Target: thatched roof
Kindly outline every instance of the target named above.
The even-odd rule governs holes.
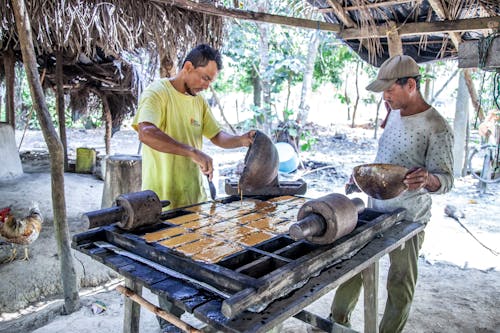
[[[496,17],[495,22],[499,22],[500,10],[500,0],[401,0],[397,1],[379,0],[307,0],[321,11],[326,21],[340,25],[338,37],[342,39],[366,61],[378,66],[389,57],[387,31],[392,29],[401,39],[404,54],[410,55],[420,62],[457,57],[457,46],[461,41],[478,40],[492,33],[492,29],[487,29],[488,22],[480,18]]]
[[[222,22],[221,18],[182,9],[154,1],[100,0],[87,1],[73,0],[59,1],[25,0],[33,31],[34,45],[38,58],[40,74],[45,72],[44,87],[53,86],[55,82],[55,53],[60,50],[64,59],[64,88],[74,96],[84,98],[92,91],[109,96],[114,119],[134,110],[139,86],[139,82],[131,64],[122,57],[124,51],[134,55],[138,50],[145,51],[153,60],[155,66],[159,54],[163,62],[174,64],[185,55],[186,51],[199,43],[204,42],[219,47],[222,42]],[[0,59],[4,50],[13,49],[17,57],[21,61],[20,49],[13,12],[10,7],[10,1],[1,1],[0,6]],[[149,75],[151,80],[153,74],[150,70]],[[151,66],[153,70],[157,67]]]

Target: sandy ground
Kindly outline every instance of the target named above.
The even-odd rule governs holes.
[[[452,193],[434,197],[433,218],[426,229],[426,237],[420,259],[420,273],[414,302],[405,332],[500,332],[500,257],[493,254],[475,240],[455,221],[444,214],[445,204],[453,204],[466,214],[461,222],[486,246],[500,252],[500,213],[499,184],[488,186],[486,193],[479,194],[476,180],[469,176],[457,179]],[[112,288],[121,281],[119,276],[82,254],[74,253],[75,263],[81,287],[82,309],[68,316],[57,315],[61,307],[59,274],[60,268],[55,245],[48,166],[44,156],[46,148],[40,133],[28,131],[21,147],[25,174],[20,178],[0,181],[0,206],[11,206],[15,214],[25,214],[32,199],[39,202],[46,219],[40,238],[30,246],[31,260],[0,264],[0,332],[35,332],[40,333],[77,332],[120,332],[123,318],[123,298]],[[353,166],[372,161],[377,141],[371,138],[374,132],[358,129],[327,128],[320,130],[320,140],[313,152],[302,155],[306,168],[287,177],[305,179],[308,184],[307,196],[313,198],[333,192],[341,192]],[[71,235],[85,230],[80,218],[82,213],[100,208],[103,181],[92,175],[69,173],[65,175],[66,201]],[[211,152],[218,167],[216,177],[219,193],[223,193],[222,186],[225,177],[232,177],[237,163],[243,159],[245,150],[222,151],[207,145],[207,151]],[[76,147],[91,147],[103,154],[102,131],[72,131],[68,133],[70,156],[75,156]],[[112,153],[136,154],[139,146],[133,131],[119,131],[112,140]],[[383,314],[388,258],[384,256],[380,265],[379,316]],[[141,332],[159,332],[155,317],[143,309]],[[326,316],[334,291],[310,306],[310,311]],[[281,327],[280,332],[306,332],[306,326],[297,320],[289,319]],[[354,328],[359,330],[363,328],[362,305],[360,301],[353,317]],[[106,310],[100,314],[94,313],[98,301],[106,305]],[[0,245],[0,259],[10,251],[10,245]],[[156,297],[146,290],[144,296],[156,304]],[[335,131],[347,135],[334,139]],[[196,321],[188,316],[187,320],[196,325]],[[326,164],[331,167],[319,169]]]

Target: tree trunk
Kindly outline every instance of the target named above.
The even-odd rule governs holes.
[[[314,69],[314,65],[316,57],[318,51],[318,47],[320,39],[320,34],[319,29],[311,32],[310,42],[308,46],[307,61],[305,68],[304,77],[301,92],[299,108],[297,116],[297,121],[299,124],[303,124],[307,122],[309,112],[310,108],[309,102],[312,89],[312,84]]]
[[[345,103],[347,107],[347,119],[348,121],[351,120],[350,109],[350,101],[349,96],[347,91],[348,87],[348,80],[349,74],[348,76],[348,71],[346,71],[346,75],[344,85],[344,97]]]
[[[263,123],[264,127],[263,129],[265,133],[270,134],[272,126],[271,107],[271,85],[270,80],[266,72],[268,68],[269,64],[269,25],[265,23],[261,24],[256,24],[259,31],[259,51],[260,57],[259,74],[262,86],[263,108]],[[266,4],[262,4],[259,8],[260,11],[265,11],[267,8]]]
[[[72,257],[66,213],[64,186],[63,153],[62,145],[58,137],[48,111],[38,73],[35,53],[33,45],[31,27],[25,5],[24,0],[12,0],[12,4],[25,68],[29,84],[34,107],[36,111],[49,152],[50,156],[52,191],[52,201],[54,216],[54,220],[55,234],[58,247],[58,253],[60,260],[60,264],[66,313],[73,313],[81,307],[78,292],[76,274]]]
[[[104,139],[105,143],[105,147],[106,155],[110,155],[111,151],[111,146],[112,124],[112,117],[110,109],[108,100],[106,94],[101,94],[101,98],[103,110],[103,117],[105,121],[105,135]]]
[[[453,73],[444,84],[432,98],[429,103],[429,104],[433,104],[433,103],[439,95],[447,86],[456,75],[458,72],[459,74],[459,69],[458,69],[453,72]]]
[[[479,104],[477,95],[475,87],[470,73],[470,69],[464,69],[463,72],[464,77],[471,100],[473,106],[480,121],[484,121],[485,117],[484,111],[482,109],[481,105]]]
[[[383,99],[384,98],[380,98],[378,102],[377,103],[376,116],[374,124],[375,124],[374,133],[374,139],[377,139],[379,123],[379,119],[380,107],[382,103]]]
[[[65,108],[64,93],[63,84],[64,86],[63,77],[63,55],[61,49],[56,52],[56,107],[58,116],[59,126],[59,135],[63,146],[64,156],[64,170],[68,172],[68,163],[67,144],[67,140],[65,122]]]
[[[425,81],[424,88],[424,98],[427,102],[430,98],[431,94],[431,81],[428,77]],[[425,72],[428,73],[430,72],[431,68],[432,68],[430,64],[426,64],[425,68]]]
[[[6,120],[13,128],[15,130],[15,74],[15,58],[14,53],[12,49],[8,49],[3,55],[5,76],[6,94],[5,102],[6,116]]]
[[[359,102],[359,97],[360,99],[359,92],[359,86],[358,82],[359,78],[359,69],[360,61],[357,61],[356,64],[355,80],[356,94],[356,99],[353,108],[352,119],[351,128],[354,128],[357,109]]]
[[[459,82],[456,106],[455,116],[453,125],[454,137],[454,176],[460,177],[465,175],[465,170],[463,169],[464,161],[464,155],[466,144],[466,134],[468,119],[468,113],[469,103],[466,84],[463,72],[459,75]]]
[[[291,93],[291,85],[292,77],[291,79],[291,74],[289,71],[287,79],[287,92],[285,106],[284,110],[282,112],[282,116],[284,121],[287,121],[289,117],[288,113],[289,111],[289,104]]]
[[[215,101],[219,108],[221,115],[221,116],[228,127],[229,127],[233,134],[236,134],[236,132],[233,126],[230,124],[225,115],[223,107],[217,94],[215,90],[211,84],[209,87]]]
[[[252,68],[252,76],[253,96],[253,103],[256,107],[260,107],[261,106],[262,92],[262,86],[260,78],[258,71],[254,68]]]

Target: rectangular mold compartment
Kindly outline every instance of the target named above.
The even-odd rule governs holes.
[[[245,251],[237,253],[217,263],[217,265],[227,268],[231,270],[237,270],[244,266],[256,261],[263,257],[263,254],[250,250],[245,250]]]
[[[257,279],[262,277],[287,264],[288,262],[278,259],[274,257],[263,257],[259,259],[244,266],[237,270],[241,274],[243,274]]]
[[[288,259],[295,260],[309,254],[310,253],[320,247],[320,245],[309,243],[304,241],[302,242],[294,243],[287,247],[275,252],[278,255]]]
[[[368,209],[364,209],[358,216],[358,226],[362,224],[373,220],[384,214],[382,212],[376,211],[372,209],[366,208]]]
[[[267,241],[260,243],[254,247],[258,249],[266,252],[273,253],[280,249],[281,249],[295,242],[294,240],[289,237],[285,236],[281,236],[275,237]]]

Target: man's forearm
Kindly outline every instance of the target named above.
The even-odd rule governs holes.
[[[139,138],[141,142],[156,150],[161,152],[184,156],[192,158],[192,157],[196,150],[194,147],[181,143],[175,140],[166,134],[155,126],[151,124],[147,124],[141,123],[139,126]]]

